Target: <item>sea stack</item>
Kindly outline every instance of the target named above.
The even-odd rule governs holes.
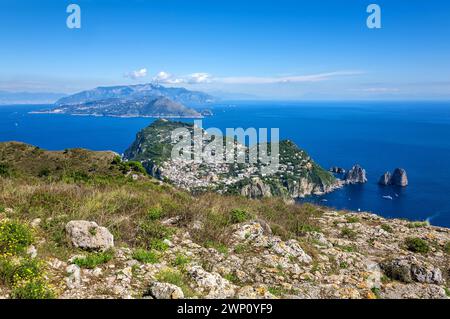
[[[358,164],[356,164],[346,173],[345,178],[346,183],[350,184],[365,183],[367,182],[366,171]]]
[[[405,187],[408,185],[408,180],[407,175],[405,170],[401,168],[396,168],[393,173],[392,175],[388,172],[384,173],[380,178],[378,184],[385,186],[390,185]]]
[[[383,174],[380,178],[378,182],[378,184],[385,186],[389,185],[391,182],[391,173],[389,172],[387,172]]]
[[[408,180],[407,175],[405,170],[401,168],[396,168],[393,173],[391,179],[391,184],[394,185],[404,187],[408,185]]]

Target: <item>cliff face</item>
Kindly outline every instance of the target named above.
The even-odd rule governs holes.
[[[171,140],[171,132],[178,128],[186,129],[193,134],[194,126],[184,123],[159,120],[137,134],[136,140],[125,153],[125,159],[141,161],[151,175],[160,179],[167,180],[176,186],[192,191],[213,190],[223,193],[240,194],[254,198],[271,196],[296,197],[302,197],[312,194],[322,194],[333,190],[341,185],[333,175],[323,169],[312,160],[306,152],[300,149],[290,141],[281,141],[278,146],[280,153],[278,170],[268,173],[263,172],[264,164],[260,161],[253,163],[240,163],[235,159],[233,163],[204,161],[200,163],[194,161],[192,156],[185,160],[171,160],[171,151],[174,144]],[[235,142],[235,147],[238,153],[249,155],[250,150],[243,145]],[[201,145],[206,146],[209,140],[204,139]],[[268,149],[271,147],[269,142]]]

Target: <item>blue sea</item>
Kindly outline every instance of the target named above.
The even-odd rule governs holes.
[[[333,207],[373,212],[386,217],[405,218],[412,220],[428,220],[435,225],[450,227],[450,102],[254,102],[231,102],[213,106],[214,116],[204,119],[203,128],[217,127],[223,130],[228,127],[280,128],[280,138],[291,139],[310,154],[314,160],[324,167],[339,166],[348,169],[357,162],[366,169],[369,182],[363,185],[353,185],[323,196],[311,197],[306,200]],[[21,141],[52,150],[80,147],[96,150],[111,150],[121,153],[131,144],[137,131],[150,124],[154,120],[146,118],[119,118],[37,114],[28,114],[29,111],[43,108],[43,106],[0,106],[0,141]],[[392,171],[397,167],[405,168],[408,174],[409,186],[405,188],[381,187],[377,185],[378,178],[386,171]],[[382,198],[387,195],[392,196],[392,200]]]

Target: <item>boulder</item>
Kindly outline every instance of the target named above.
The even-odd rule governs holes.
[[[408,185],[408,180],[407,175],[405,170],[401,168],[396,168],[393,173],[391,178],[391,182],[389,182],[393,185],[404,187]]]
[[[210,299],[220,299],[229,298],[234,296],[236,287],[227,280],[222,277],[216,272],[208,272],[204,270],[201,266],[194,265],[187,268],[187,274],[192,280],[196,287],[196,291],[206,294],[205,298]]]
[[[66,272],[68,276],[65,281],[68,288],[71,289],[79,288],[81,285],[81,270],[79,266],[74,264],[72,264],[68,266],[67,265]]]
[[[182,299],[184,298],[184,294],[181,288],[175,285],[168,283],[158,282],[156,281],[151,284],[147,293],[145,294],[154,298],[155,299]]]
[[[365,183],[367,182],[366,171],[359,164],[355,164],[346,174],[345,177],[345,181],[349,184]]]
[[[114,243],[113,236],[107,228],[98,226],[97,223],[83,220],[79,220],[77,221],[71,221],[66,224],[65,229],[68,236],[73,246],[79,248],[89,250],[104,251],[110,248],[114,247]]]
[[[391,183],[391,176],[390,172],[387,172],[383,174],[380,178],[378,182],[379,185],[387,186],[388,185]]]

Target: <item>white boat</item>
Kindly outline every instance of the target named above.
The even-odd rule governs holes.
[[[382,196],[384,199],[393,200],[393,197],[388,195]]]

